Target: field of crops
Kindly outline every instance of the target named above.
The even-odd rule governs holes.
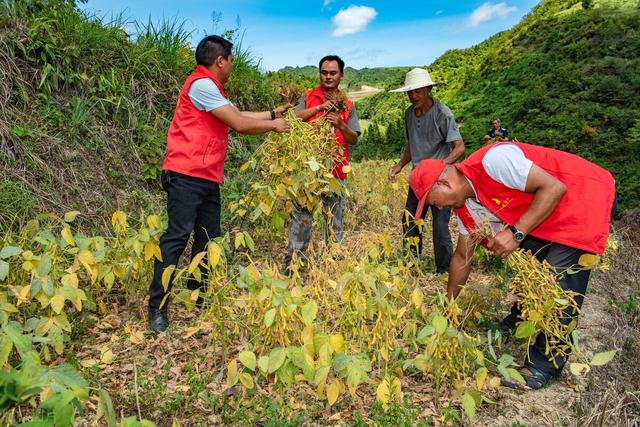
[[[275,231],[269,221],[228,223],[228,233],[207,247],[205,308],[196,308],[197,291],[186,291],[182,282],[203,261],[204,253],[176,268],[178,279],[171,307],[172,327],[158,337],[147,332],[145,295],[154,257],[159,257],[158,238],[163,226],[161,216],[113,213],[111,234],[93,237],[73,230],[79,212],[70,212],[62,218],[44,215],[32,221],[19,233],[5,235],[0,254],[0,320],[4,324],[0,340],[0,363],[14,366],[3,373],[2,386],[13,391],[3,402],[4,421],[29,419],[33,415],[64,425],[93,422],[96,416],[108,424],[139,425],[137,419],[149,419],[160,425],[186,425],[219,423],[295,425],[311,421],[329,424],[379,423],[469,425],[473,420],[503,412],[512,395],[499,386],[500,377],[519,377],[515,368],[523,356],[523,347],[533,332],[520,327],[515,336],[504,337],[495,329],[507,309],[507,287],[520,273],[479,250],[472,261],[476,267],[468,286],[453,305],[444,297],[445,277],[433,275],[433,260],[428,253],[417,259],[402,249],[399,225],[407,187],[406,178],[393,185],[385,178],[390,162],[368,162],[354,165],[350,180],[344,244],[324,243],[320,214],[306,263],[287,277],[280,272],[285,245],[284,233]],[[616,352],[592,353],[612,349],[597,342],[588,342],[588,349],[580,351],[571,370],[583,374],[610,360]],[[600,264],[596,277],[605,276],[614,256]],[[584,387],[583,377],[572,377],[562,382]]]

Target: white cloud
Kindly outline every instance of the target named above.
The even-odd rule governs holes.
[[[509,6],[504,2],[493,4],[489,2],[486,2],[473,11],[468,20],[468,26],[472,27],[476,27],[482,23],[490,20],[494,18],[502,18],[517,10],[517,8],[513,6]]]
[[[328,6],[332,3],[336,1],[337,0],[323,0],[323,8],[324,8]]]
[[[441,9],[439,11],[438,9],[435,13],[435,15],[440,15],[445,11]]]
[[[373,8],[365,6],[358,6],[352,5],[345,9],[341,9],[333,18],[334,30],[331,36],[338,37],[359,32],[365,29],[368,24],[377,16],[377,11]]]

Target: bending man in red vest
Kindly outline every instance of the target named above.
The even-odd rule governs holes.
[[[306,93],[296,107],[296,115],[304,121],[312,121],[324,116],[335,128],[337,157],[334,163],[333,175],[340,180],[347,179],[342,167],[349,164],[349,145],[356,143],[360,132],[360,128],[356,110],[352,102],[345,98],[338,87],[344,75],[344,61],[336,55],[330,55],[322,58],[319,63],[320,77],[320,86]],[[312,213],[302,206],[295,206],[289,231],[289,239],[287,253],[284,262],[287,270],[295,252],[298,257],[304,257],[303,253],[307,248],[311,238],[312,224],[313,220]],[[334,239],[340,243],[343,239],[343,217],[345,205],[345,199],[341,196],[323,196],[323,211],[328,223],[324,238],[329,239],[329,229],[333,234]],[[344,101],[344,109],[339,108],[340,101]]]
[[[168,131],[167,149],[161,179],[162,185],[167,193],[168,228],[159,242],[163,261],[155,261],[153,278],[149,291],[149,305],[150,327],[155,332],[162,332],[169,326],[167,293],[162,284],[162,273],[168,265],[176,265],[187,244],[190,234],[194,232],[192,256],[204,250],[208,241],[220,235],[220,184],[223,179],[223,168],[227,152],[228,134],[229,128],[243,134],[257,134],[270,131],[285,132],[289,129],[287,122],[281,117],[287,106],[281,106],[274,110],[262,112],[241,112],[225,98],[224,86],[232,71],[232,43],[218,36],[207,36],[198,44],[195,54],[197,66],[192,74],[188,76],[181,90],[174,115]],[[188,283],[189,289],[198,289],[201,285],[191,278]]]
[[[560,287],[577,293],[576,302],[581,307],[591,271],[582,270],[574,274],[562,274],[571,267],[577,265],[581,255],[587,253],[603,254],[605,248],[615,199],[614,177],[607,171],[577,156],[549,148],[513,142],[506,142],[485,146],[458,165],[446,165],[440,160],[427,160],[420,163],[410,176],[410,186],[420,200],[417,217],[426,203],[440,207],[454,207],[458,216],[459,234],[458,243],[450,264],[448,283],[448,295],[455,298],[469,276],[476,239],[472,237],[477,224],[489,222],[495,234],[491,240],[481,242],[484,247],[504,258],[516,249],[529,250],[540,260],[545,260],[555,269]],[[566,360],[553,352],[545,356],[545,336],[539,335],[528,351],[528,356],[521,373],[531,389],[538,389],[560,374]],[[513,329],[520,318],[519,308],[515,304],[510,313],[500,324],[503,329]],[[567,322],[577,317],[577,313],[568,313]],[[514,388],[515,382],[502,382]]]

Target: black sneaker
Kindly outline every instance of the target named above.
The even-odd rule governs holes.
[[[149,307],[149,322],[151,330],[156,333],[160,333],[165,331],[169,325],[168,312],[168,307],[158,308],[153,308]]]

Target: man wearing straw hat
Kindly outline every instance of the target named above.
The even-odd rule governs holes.
[[[602,254],[605,250],[611,218],[616,206],[615,184],[612,176],[608,171],[573,154],[544,147],[515,142],[500,142],[482,147],[458,165],[448,165],[440,160],[422,161],[410,175],[410,187],[419,199],[417,217],[427,204],[442,207],[455,208],[460,231],[457,246],[450,265],[448,280],[448,295],[453,298],[457,296],[470,274],[472,256],[478,242],[496,255],[506,257],[517,249],[529,250],[541,261],[546,261],[555,272],[558,285],[565,291],[572,291],[578,309],[582,305],[591,270],[578,268],[581,256],[588,254]],[[529,389],[539,389],[559,375],[566,362],[566,353],[549,348],[543,334],[539,334],[528,350],[528,357],[520,371]],[[501,324],[502,329],[514,329],[523,316],[517,303]],[[577,319],[578,312],[572,308],[565,312],[562,322],[567,325]],[[485,238],[477,231],[484,223],[491,226],[493,237]],[[504,385],[519,388],[518,384],[510,380],[503,380]]]
[[[427,70],[420,68],[415,68],[407,73],[404,86],[389,92],[406,92],[412,105],[405,112],[405,129],[408,140],[401,160],[389,170],[389,179],[393,182],[404,166],[411,161],[414,168],[425,159],[440,159],[446,164],[453,164],[464,152],[464,144],[453,114],[447,106],[431,97],[432,88],[440,83],[433,82]],[[449,208],[440,208],[429,204],[432,214],[432,227],[436,273],[447,273],[452,253],[452,242],[448,226],[451,213]],[[427,209],[419,215],[415,215],[418,204],[418,199],[410,187],[408,193],[405,212],[402,219],[404,236],[413,252],[419,255],[422,251],[422,237],[420,231],[414,221],[425,218]]]

